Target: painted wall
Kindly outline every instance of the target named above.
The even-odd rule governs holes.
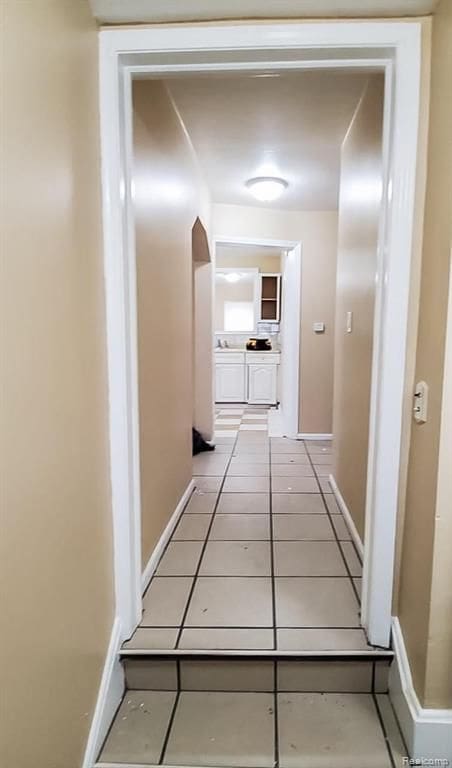
[[[420,307],[416,360],[415,381],[423,379],[429,384],[429,419],[425,425],[412,424],[404,525],[401,537],[400,571],[397,608],[410,662],[415,687],[422,704],[428,707],[452,707],[452,676],[445,671],[451,668],[451,650],[452,618],[450,588],[447,566],[432,580],[432,572],[437,568],[433,561],[440,552],[442,526],[446,535],[447,517],[438,513],[436,500],[444,360],[444,351],[450,258],[452,210],[452,101],[446,96],[450,91],[450,73],[452,69],[452,7],[449,0],[440,0],[433,24],[431,90],[427,180],[423,242]]]
[[[366,496],[370,398],[374,320],[375,284],[382,177],[382,160],[381,149],[384,87],[383,78],[376,76],[369,80],[342,146],[339,207],[334,372],[333,441],[333,474],[362,540],[364,535],[365,501]],[[347,312],[352,312],[352,331],[347,333]]]
[[[264,250],[257,252],[249,253],[249,249],[238,246],[224,248],[224,246],[218,245],[216,251],[216,267],[239,267],[243,268],[258,267],[260,272],[273,273],[281,272],[281,255],[269,255]]]
[[[6,0],[2,5],[2,166],[7,197],[2,197],[1,251],[2,263],[1,329],[2,369],[1,457],[2,473],[1,574],[4,627],[2,642],[2,729],[0,764],[17,768],[67,768],[81,765],[100,682],[114,615],[110,487],[109,482],[106,366],[103,281],[96,27],[86,1],[68,2]]]
[[[134,124],[134,198],[136,227],[139,391],[142,534],[142,561],[144,567],[192,477],[191,438],[193,407],[192,260],[192,228],[203,204],[200,178],[191,147],[163,83],[156,81],[136,81],[133,88]]]
[[[310,433],[332,433],[333,371],[335,282],[336,278],[337,211],[299,212],[265,209],[257,207],[214,204],[213,209],[213,235],[217,237],[256,238],[279,240],[301,241],[302,245],[301,331],[300,370],[300,432]],[[326,333],[321,335],[313,333],[312,326],[315,321],[323,321],[326,325]]]

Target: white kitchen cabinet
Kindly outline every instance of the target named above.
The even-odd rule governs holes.
[[[216,396],[215,398],[217,402],[246,402],[246,376],[245,378],[246,367],[243,362],[239,363],[217,362],[215,367],[216,377]]]
[[[248,372],[248,402],[252,404],[275,404],[277,400],[277,374],[278,366],[274,364],[262,363],[264,364],[255,363],[247,364]]]

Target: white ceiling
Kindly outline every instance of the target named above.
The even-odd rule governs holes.
[[[224,19],[283,18],[368,17],[382,17],[415,16],[430,14],[439,0],[90,0],[93,15],[101,23],[115,24],[122,23],[147,23],[185,21],[200,21]]]
[[[169,79],[167,85],[191,139],[214,202],[243,205],[254,205],[291,210],[329,210],[337,208],[339,177],[340,147],[368,77],[358,73],[318,70],[306,72],[273,76],[221,77]],[[245,186],[246,180],[256,176],[280,176],[290,185],[275,203],[258,203]]]

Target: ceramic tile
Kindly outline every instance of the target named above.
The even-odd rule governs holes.
[[[172,660],[156,660],[151,658],[141,659],[132,657],[123,659],[123,667],[125,672],[126,688],[137,690],[177,690],[178,685],[177,662]]]
[[[241,691],[270,692],[274,690],[274,665],[272,661],[248,661],[231,658],[226,660],[199,660],[182,661],[180,667],[181,690],[222,691]]]
[[[310,441],[306,441],[307,448],[308,452],[312,457],[316,455],[332,455],[332,448],[319,445],[312,445]]]
[[[263,431],[267,432],[267,424],[259,424],[241,423],[240,427],[239,428],[240,431]]]
[[[269,466],[269,455],[268,450],[264,452],[256,453],[244,453],[240,452],[239,455],[232,457],[230,467],[250,464],[254,465],[261,464]]]
[[[232,454],[233,446],[233,441],[229,441],[226,443],[222,443],[217,440],[215,442],[215,455],[222,456],[222,455],[229,456]]]
[[[179,644],[179,648],[187,650],[193,649],[214,650],[269,650],[273,649],[273,629],[252,629],[212,628],[192,629],[188,628],[183,630]]]
[[[337,535],[338,539],[343,541],[346,540],[350,540],[351,536],[347,526],[344,519],[342,515],[332,514],[331,519],[332,522]]]
[[[276,454],[307,454],[303,444],[298,442],[292,443],[274,443],[272,438],[271,449],[272,456]]]
[[[173,541],[185,541],[196,540],[203,541],[206,537],[212,516],[205,514],[197,514],[193,513],[188,515],[183,514],[172,536]]]
[[[273,519],[273,536],[274,540],[334,540],[334,532],[327,515],[310,514],[276,514]]]
[[[273,477],[314,477],[314,473],[309,464],[284,464],[278,463],[274,465],[272,461],[272,467],[271,471]]]
[[[296,494],[284,493],[272,493],[272,510],[274,514],[326,514],[326,510],[320,493],[300,493]]]
[[[194,476],[193,478],[196,488],[199,490],[207,492],[212,492],[219,491],[222,483],[223,479],[222,477],[202,477]]]
[[[320,578],[280,577],[275,579],[276,611],[276,622],[278,627],[351,628],[360,628],[358,604],[349,580],[345,578]]]
[[[319,478],[328,479],[332,473],[332,469],[331,466],[330,466],[324,465],[326,466],[316,466],[314,467],[316,476]]]
[[[274,763],[273,695],[265,693],[201,692],[181,692],[165,755],[164,764],[179,765],[243,767],[253,767],[271,768]]]
[[[301,452],[293,454],[289,453],[276,453],[272,450],[271,463],[272,461],[272,466],[280,464],[293,464],[300,465],[298,464],[310,465],[309,457],[304,453]]]
[[[268,420],[268,414],[262,414],[251,412],[243,414],[243,420],[247,420],[266,421]]]
[[[268,461],[269,459],[269,449],[267,444],[263,443],[245,442],[247,443],[238,443],[235,447],[232,455],[234,459],[235,458],[239,458],[245,455],[247,456],[256,455],[265,456]],[[252,461],[256,461],[253,458]]]
[[[359,597],[361,600],[362,594],[362,579],[360,578],[353,578],[353,582],[357,591]]]
[[[401,732],[397,723],[389,696],[385,694],[377,694],[375,698],[389,743],[394,762],[395,768],[404,768],[407,764],[408,751],[405,746]]]
[[[328,510],[332,515],[337,514],[341,515],[341,511],[333,494],[331,493],[325,493],[324,496],[325,500]]]
[[[244,408],[238,408],[224,409],[224,408],[219,410],[219,416],[240,416],[245,413],[244,412]]]
[[[269,491],[269,477],[230,477],[228,476],[225,481],[224,487],[224,491],[228,493],[240,493],[245,492],[249,493],[264,492],[264,493]]]
[[[214,441],[218,441],[218,438],[225,437],[235,437],[237,434],[237,430],[232,428],[230,429],[220,428],[222,429],[215,429],[214,437]]]
[[[332,465],[332,455],[327,453],[315,453],[312,457],[312,461],[315,466],[328,465]]]
[[[214,510],[218,495],[217,493],[199,492],[195,491],[191,497],[183,514],[212,514]]]
[[[204,542],[190,541],[171,541],[168,546],[158,566],[156,573],[157,576],[188,576],[195,575]]]
[[[286,493],[319,493],[319,488],[316,478],[307,477],[272,477],[272,488],[273,492]]]
[[[270,506],[269,494],[261,493],[223,493],[220,498],[217,510],[217,515],[222,514],[269,514]]]
[[[225,425],[232,426],[239,425],[241,424],[241,420],[240,418],[228,417],[225,416],[221,418],[220,417],[215,420],[215,425]]]
[[[266,463],[245,463],[241,461],[230,465],[228,472],[228,477],[235,476],[246,476],[257,477],[261,476],[268,477],[270,473],[269,465]]]
[[[271,576],[271,551],[269,542],[257,541],[208,541],[202,561],[200,571],[200,576]]]
[[[277,629],[277,641],[278,649],[282,650],[303,651],[331,651],[354,650],[369,650],[364,630],[358,629]]]
[[[189,577],[159,577],[153,579],[143,599],[143,615],[141,623],[142,626],[157,626],[172,627],[180,625],[188,598],[193,579]]]
[[[266,540],[270,539],[270,516],[267,514],[235,514],[229,515],[217,514],[213,523],[209,538],[211,540]]]
[[[101,762],[130,763],[158,763],[176,698],[176,692],[136,691],[127,691],[117,714],[100,756]]]
[[[323,493],[331,493],[332,489],[328,479],[324,478],[319,478],[319,484],[321,489]]]
[[[193,474],[197,476],[220,476],[225,473],[229,459],[229,455],[220,455],[222,454],[214,455],[210,453],[206,454],[200,454],[193,457]]]
[[[276,576],[347,576],[347,572],[343,562],[339,548],[335,541],[276,541],[274,545],[274,567]]]
[[[362,566],[352,542],[345,541],[340,543],[343,552],[349,569],[352,577],[361,577],[362,573]]]
[[[389,673],[389,662],[381,660],[375,663],[374,691],[377,693],[388,693]]]
[[[348,693],[291,693],[278,695],[278,713],[280,760],[280,768],[390,768],[391,764],[373,700],[370,694]]]
[[[272,599],[271,580],[267,578],[217,578],[203,577],[197,579],[185,623],[185,627],[196,626],[264,627],[272,625]]]
[[[332,659],[328,662],[307,660],[299,661],[279,661],[277,667],[278,692],[288,691],[331,693],[337,692],[348,693],[372,693],[372,685],[373,663],[369,661],[336,661]]]
[[[178,634],[178,629],[150,628],[142,628],[138,627],[131,639],[123,644],[123,648],[126,650],[174,650]]]

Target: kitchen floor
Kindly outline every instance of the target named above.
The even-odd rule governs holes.
[[[195,489],[183,513],[144,597],[142,623],[124,649],[134,650],[277,651],[291,653],[315,651],[365,652],[372,650],[360,625],[361,562],[327,480],[331,470],[331,444],[327,441],[302,441],[268,437],[268,409],[250,406],[218,407],[216,417],[215,451],[198,455],[193,461]]]

